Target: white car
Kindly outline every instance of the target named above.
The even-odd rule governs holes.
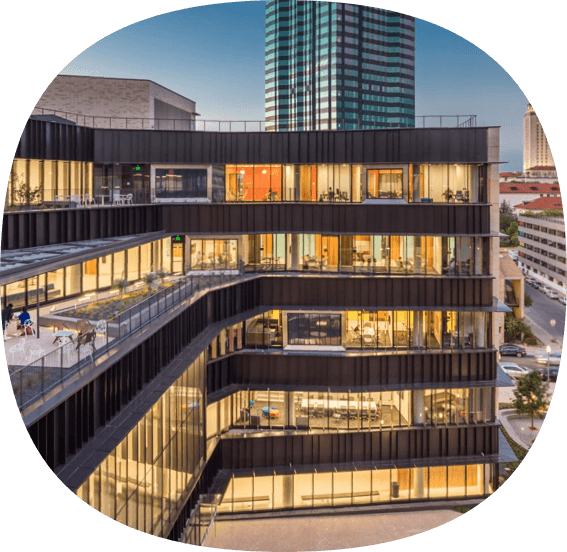
[[[552,365],[559,365],[561,360],[561,353],[555,352],[553,352],[549,354],[549,364]],[[537,357],[537,363],[542,364],[547,364],[548,359],[547,358],[547,354],[544,354]]]
[[[561,304],[566,305],[567,305],[567,298],[564,296],[559,296],[559,298],[558,300]]]
[[[559,299],[559,295],[556,291],[552,290],[547,290],[546,293],[547,297],[551,299]]]
[[[532,372],[528,368],[522,367],[515,363],[505,362],[500,362],[499,365],[506,374],[512,378],[516,378],[524,376]]]

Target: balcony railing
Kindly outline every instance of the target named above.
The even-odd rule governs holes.
[[[292,119],[288,119],[278,122],[279,128],[275,129],[276,123],[271,121],[235,121],[199,119],[195,117],[182,119],[176,118],[145,118],[87,115],[46,108],[35,107],[31,115],[56,122],[72,124],[85,127],[105,129],[158,130],[223,132],[238,132],[291,131],[311,130],[304,126],[303,122],[298,123]],[[461,127],[476,127],[476,115],[426,115],[414,117],[414,126],[391,123],[377,123],[360,119],[339,119],[332,123],[333,128],[329,129],[321,127],[315,130],[395,129],[400,128],[438,128]]]
[[[20,363],[9,362],[10,379],[17,403],[21,412],[28,410],[39,400],[56,393],[67,382],[72,378],[83,374],[94,365],[96,359],[118,347],[125,339],[146,326],[176,305],[200,291],[214,287],[243,277],[242,275],[222,274],[184,277],[176,281],[170,286],[157,292],[130,308],[105,322],[98,332],[94,325],[96,348],[71,342],[62,345],[53,351],[24,366]]]

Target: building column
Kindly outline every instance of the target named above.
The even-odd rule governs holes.
[[[424,347],[423,328],[423,311],[414,311],[413,316],[412,339],[412,346],[417,348],[418,347]]]
[[[425,239],[419,236],[414,238],[414,270],[415,274],[422,274],[422,263],[423,249],[422,244]]]
[[[412,393],[413,422],[414,425],[419,426],[423,426],[425,423],[424,394],[424,390],[414,390]]]
[[[291,264],[290,268],[293,272],[299,270],[300,250],[300,240],[298,234],[291,234],[290,247],[291,260]]]
[[[485,338],[486,326],[485,321],[485,317],[484,313],[474,313],[474,318],[475,340],[475,348],[485,348],[486,339]]]
[[[414,483],[414,487],[412,495],[412,498],[419,498],[417,499],[425,498],[424,480],[425,478],[425,468],[414,468],[415,478]]]

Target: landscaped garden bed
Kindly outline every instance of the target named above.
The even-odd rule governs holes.
[[[101,320],[108,320],[128,309],[145,299],[154,293],[154,291],[146,290],[141,290],[125,294],[121,297],[118,296],[94,302],[84,306],[70,309],[60,313],[67,317],[84,319],[96,321]]]

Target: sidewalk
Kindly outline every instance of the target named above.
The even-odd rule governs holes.
[[[534,322],[532,320],[526,313],[525,315],[525,319],[527,323],[532,329],[535,335],[538,339],[544,343],[543,347],[525,347],[528,349],[536,349],[540,352],[545,352],[545,346],[547,345],[551,346],[552,352],[562,352],[563,343],[563,339],[558,339],[552,336],[545,330],[540,326]]]

